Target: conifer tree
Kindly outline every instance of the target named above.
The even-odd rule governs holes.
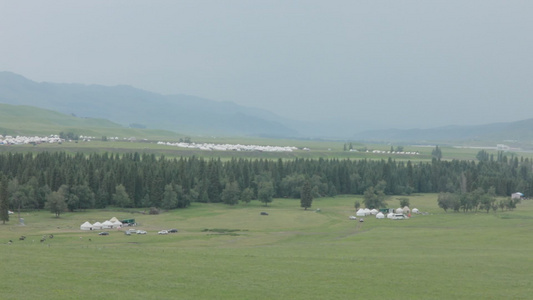
[[[312,201],[313,199],[311,191],[311,185],[309,181],[310,180],[306,180],[303,185],[301,191],[301,207],[302,207],[306,210],[312,206]]]
[[[1,219],[4,225],[6,221],[9,221],[9,215],[8,211],[9,207],[8,190],[8,183],[7,179],[3,174],[0,178],[0,221]]]

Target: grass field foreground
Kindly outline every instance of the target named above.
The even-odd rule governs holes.
[[[445,213],[437,207],[435,194],[409,196],[411,205],[428,214],[414,216],[408,220],[379,220],[369,215],[364,222],[349,220],[347,216],[355,214],[353,203],[361,198],[349,196],[315,199],[311,210],[305,211],[299,207],[299,200],[276,199],[267,208],[254,201],[248,205],[194,204],[190,208],[151,215],[108,209],[63,214],[59,219],[46,211],[21,213],[27,225],[18,225],[14,214],[7,225],[0,225],[0,250],[3,266],[0,276],[1,299],[101,299],[110,297],[133,299],[347,299],[363,297],[367,299],[530,299],[532,280],[531,275],[533,240],[529,237],[533,229],[533,201],[527,199],[512,212]],[[79,225],[86,221],[101,222],[114,216],[118,218],[134,218],[148,234],[127,236],[115,228],[107,237],[79,230]],[[178,233],[159,236],[156,231],[177,227]],[[399,202],[393,199],[389,200],[390,207],[397,207]],[[41,243],[41,237],[55,235]],[[22,235],[28,237],[23,242],[17,238]],[[268,212],[268,216],[259,215],[263,211]]]

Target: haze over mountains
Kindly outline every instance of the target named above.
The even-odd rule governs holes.
[[[121,125],[153,129],[162,129],[186,134],[240,136],[263,136],[285,138],[321,138],[355,140],[379,142],[397,142],[471,140],[488,140],[493,141],[516,140],[528,141],[533,139],[533,119],[513,122],[473,126],[450,126],[431,129],[389,130],[371,130],[371,124],[359,124],[355,121],[344,121],[339,120],[321,123],[296,121],[284,118],[265,110],[241,106],[231,102],[222,102],[186,95],[163,95],[127,86],[112,86],[50,83],[38,83],[11,72],[0,72],[0,103],[33,106],[75,116],[106,119]]]

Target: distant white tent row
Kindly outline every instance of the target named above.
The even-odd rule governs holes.
[[[106,229],[121,228],[123,224],[117,219],[114,216],[111,220],[107,220],[103,223],[97,222],[93,224],[89,223],[88,221],[80,225],[80,230],[95,230]]]
[[[392,219],[397,215],[404,215],[405,213],[405,218],[410,217],[411,212],[416,214],[420,213],[418,209],[414,207],[412,211],[409,207],[406,206],[402,208],[401,207],[393,210],[392,209],[386,214],[375,209],[369,210],[371,209],[365,208],[361,208],[356,212],[356,216],[358,217],[362,217],[371,215],[375,215],[377,219],[383,219],[385,218]]]

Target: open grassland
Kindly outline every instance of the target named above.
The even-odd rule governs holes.
[[[334,141],[315,141],[280,139],[276,140],[272,139],[244,138],[239,139],[221,138],[204,138],[193,141],[198,143],[235,144],[270,146],[292,146],[300,148],[292,152],[228,151],[210,151],[195,149],[189,149],[157,144],[157,140],[138,140],[133,142],[121,140],[117,141],[102,141],[98,139],[87,142],[82,141],[76,142],[67,142],[59,144],[19,145],[0,145],[0,152],[23,152],[62,151],[73,154],[79,152],[87,154],[96,153],[131,153],[136,152],[156,155],[158,157],[162,155],[168,158],[176,158],[193,156],[226,160],[233,158],[258,159],[281,159],[288,160],[296,158],[311,159],[345,159],[358,160],[362,159],[377,160],[386,160],[390,158],[396,161],[426,162],[432,159],[431,153],[434,147],[428,146],[404,146],[404,150],[410,152],[418,152],[418,155],[410,155],[391,153],[372,153],[372,150],[389,151],[391,146],[375,144],[367,145],[353,145],[358,149],[368,149],[370,152],[356,152],[344,151],[344,142]],[[443,154],[443,160],[476,160],[476,155],[482,149],[444,147],[440,147]],[[533,153],[527,152],[505,152],[508,157],[515,156],[533,159]],[[485,150],[496,158],[498,153],[496,150]],[[306,147],[310,150],[302,150]]]
[[[149,215],[112,209],[67,213],[58,218],[47,212],[22,212],[26,226],[17,225],[15,214],[7,225],[0,225],[0,251],[2,262],[0,285],[3,299],[104,299],[109,297],[124,299],[460,299],[530,299],[533,280],[530,275],[533,264],[531,233],[533,229],[533,200],[526,200],[512,212],[445,213],[436,206],[436,194],[409,196],[411,206],[429,214],[413,216],[410,220],[379,220],[368,216],[363,223],[347,219],[354,213],[353,203],[360,198],[350,196],[315,199],[313,209],[320,208],[321,212],[299,208],[299,200],[276,199],[267,208],[254,201],[248,205],[227,206],[220,204],[194,204],[188,209],[165,212],[159,215]],[[127,236],[118,230],[111,230],[109,236],[98,236],[96,232],[79,231],[79,225],[84,222],[101,222],[114,216],[118,218],[134,218],[148,234]],[[157,236],[157,230],[177,228],[179,233]],[[397,207],[399,202],[393,198],[389,201],[390,207]],[[41,236],[55,235],[41,243]],[[22,235],[28,237],[23,242],[17,239]],[[269,212],[269,216],[260,216],[261,211]]]

